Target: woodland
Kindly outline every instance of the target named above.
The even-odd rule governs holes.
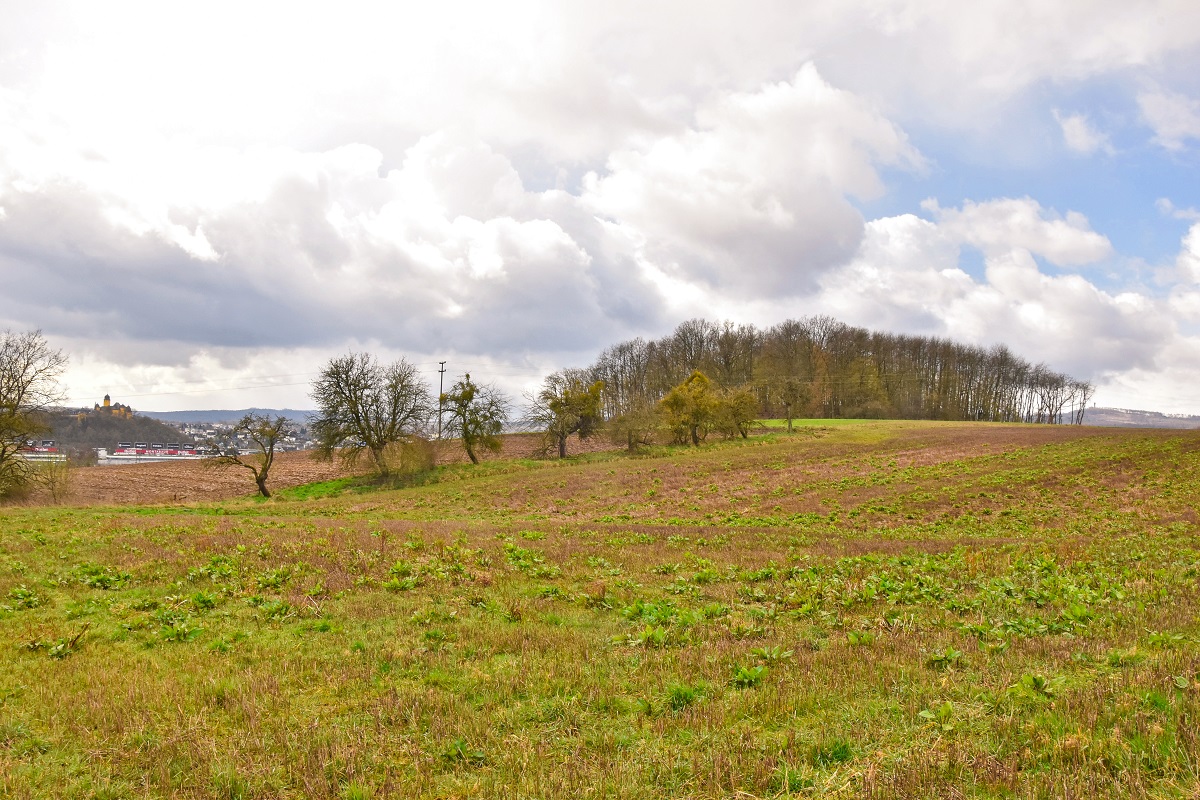
[[[767,329],[695,319],[680,324],[672,334],[656,340],[632,339],[606,348],[587,369],[566,371],[589,381],[603,380],[603,416],[611,420],[658,401],[696,370],[724,389],[744,387],[755,393],[761,417],[880,418],[1079,424],[1094,390],[1091,384],[1017,356],[1003,345],[984,347],[959,343],[950,339],[881,332],[850,326],[824,315],[784,321]]]

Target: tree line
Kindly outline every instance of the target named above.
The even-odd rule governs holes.
[[[318,458],[368,459],[380,477],[431,470],[436,455],[429,441],[435,418],[460,442],[473,464],[482,452],[499,450],[501,433],[512,423],[545,433],[545,450],[566,458],[570,436],[586,439],[602,432],[631,449],[663,439],[697,446],[711,433],[745,437],[756,418],[798,418],[886,418],[1080,424],[1093,391],[1091,384],[1017,357],[1002,345],[985,348],[938,338],[878,332],[846,325],[825,315],[785,321],[767,329],[695,319],[680,324],[671,334],[652,341],[636,338],[606,348],[589,367],[564,369],[547,376],[539,390],[526,396],[526,413],[517,416],[512,400],[491,384],[478,383],[467,373],[436,398],[407,359],[384,365],[365,352],[331,358],[314,380],[310,394],[318,408],[310,423]],[[0,496],[32,481],[37,472],[19,453],[26,440],[48,429],[47,414],[62,399],[56,382],[68,359],[49,347],[39,331],[17,334],[7,331],[0,335]],[[287,420],[248,415],[235,427],[257,445],[257,455],[228,454],[214,463],[247,468],[264,496],[277,444],[293,427]]]
[[[983,347],[958,343],[944,338],[887,333],[850,326],[824,315],[785,321],[767,329],[695,319],[680,324],[672,334],[656,340],[633,339],[608,347],[590,367],[577,371],[584,379],[603,382],[602,402],[605,419],[621,419],[653,407],[694,372],[702,373],[722,391],[745,391],[754,396],[761,416],[777,418],[886,418],[1080,424],[1094,390],[1091,384],[1018,357],[1002,345]]]

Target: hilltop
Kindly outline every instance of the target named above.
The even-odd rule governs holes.
[[[1091,407],[1086,410],[1082,424],[1089,425],[1115,427],[1138,427],[1188,429],[1200,428],[1200,415],[1166,414],[1153,411]]]
[[[282,416],[300,425],[305,424],[314,411],[289,409],[274,409],[254,407],[240,410],[191,410],[166,412],[154,411],[139,411],[141,415],[165,422],[186,423],[235,423],[247,414],[263,415],[271,418]]]

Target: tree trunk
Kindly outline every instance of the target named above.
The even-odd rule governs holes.
[[[559,459],[566,459],[566,444],[567,438],[564,434],[557,437],[558,441],[558,445]]]
[[[390,471],[382,449],[377,449],[371,448],[372,456],[381,477],[385,478],[389,477]]]
[[[271,496],[266,486],[267,476],[264,472],[263,474],[256,475],[255,478],[260,494],[265,498],[269,498]]]
[[[475,453],[471,444],[464,438],[464,448],[468,456],[473,464],[478,464],[479,460]]]

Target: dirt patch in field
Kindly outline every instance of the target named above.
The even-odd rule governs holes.
[[[250,471],[239,467],[213,467],[201,461],[177,461],[76,468],[72,471],[66,501],[72,505],[114,505],[208,501],[255,494],[256,488]],[[338,462],[317,462],[308,452],[289,452],[278,455],[270,474],[269,488],[276,489],[352,475]],[[46,501],[44,497],[35,496],[34,500]]]
[[[250,471],[236,466],[215,468],[201,461],[175,461],[80,467],[71,470],[65,502],[71,505],[127,505],[213,501],[257,494]],[[317,461],[311,452],[290,452],[278,454],[267,485],[273,490],[371,472],[366,458],[349,468],[337,460],[330,462]],[[543,437],[539,434],[513,434],[505,437],[499,453],[480,452],[481,460],[543,457]],[[458,441],[436,442],[438,464],[462,463],[469,460]],[[613,449],[606,439],[592,439],[582,443],[574,436],[569,443],[569,455]],[[30,504],[41,505],[51,501],[48,492],[39,489],[28,498]]]

